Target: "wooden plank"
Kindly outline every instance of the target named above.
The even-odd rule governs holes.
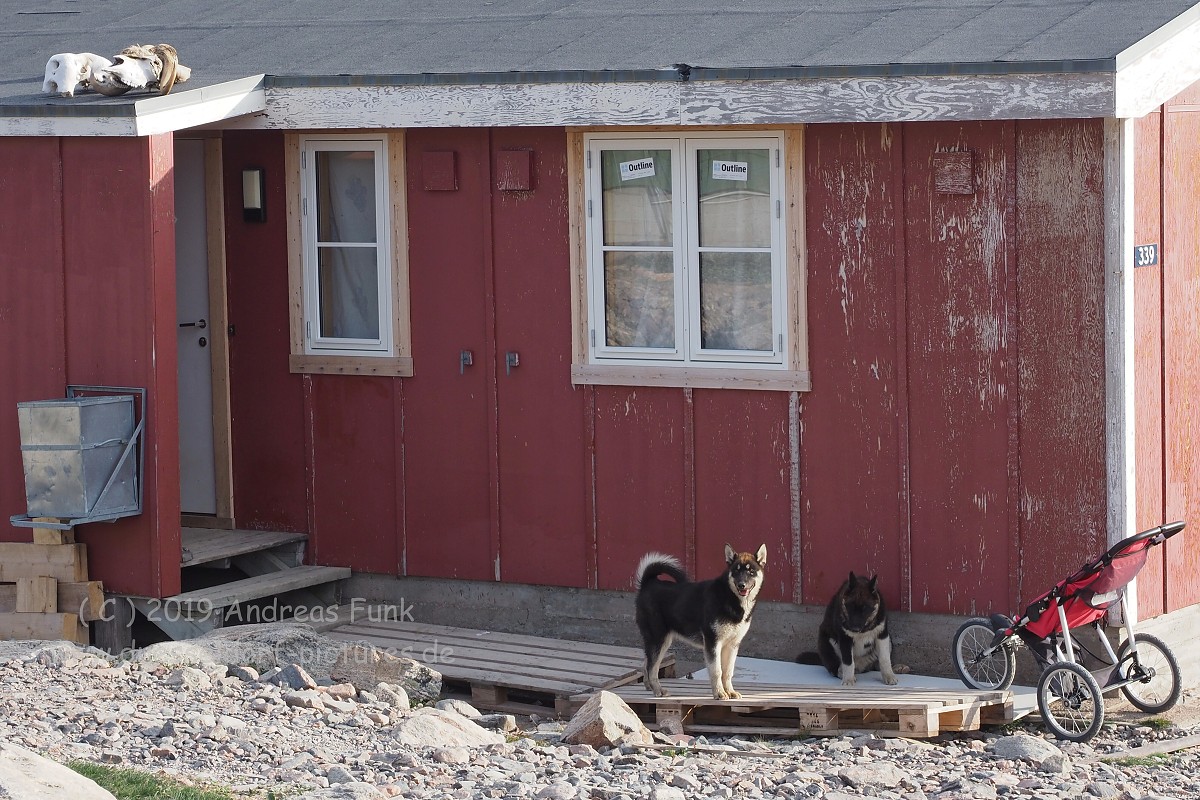
[[[62,529],[33,527],[32,531],[34,544],[75,544],[74,529]],[[36,522],[45,522],[56,523],[61,521],[57,518],[49,517],[39,517],[32,520]]]
[[[60,581],[78,582],[87,580],[87,553],[85,544],[65,544],[59,545],[0,542],[0,582],[13,582],[20,578],[33,577],[52,577]]]
[[[88,629],[81,624],[77,615],[69,613],[0,613],[0,639],[15,640],[63,640],[86,644],[88,640]]]
[[[195,566],[253,552],[269,549],[286,544],[307,542],[307,535],[300,533],[239,530],[225,530],[201,528],[181,528],[182,555],[181,566]]]
[[[16,584],[16,613],[53,613],[58,611],[58,581],[50,577],[19,578]]]
[[[104,613],[104,596],[102,583],[98,581],[78,582],[67,582],[57,581],[57,608],[79,615],[81,621],[87,623],[99,619]],[[14,613],[17,609],[17,588],[15,584],[0,584],[0,613]]]
[[[350,577],[350,568],[306,566],[294,568],[278,573],[254,577],[180,594],[164,600],[164,604],[177,604],[184,610],[223,608],[251,600],[259,599]]]

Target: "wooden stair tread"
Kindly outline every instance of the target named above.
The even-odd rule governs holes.
[[[286,544],[305,541],[308,537],[302,533],[268,531],[230,530],[184,527],[181,531],[181,567],[191,567],[268,549]]]
[[[348,578],[352,575],[349,567],[301,566],[179,594],[163,602],[178,603],[181,608],[188,609],[206,603],[209,608],[222,608],[236,604]]]

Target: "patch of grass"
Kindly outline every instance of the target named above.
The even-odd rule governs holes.
[[[1173,727],[1173,723],[1169,720],[1164,718],[1157,717],[1145,720],[1142,724],[1155,730],[1160,731]]]
[[[1165,754],[1155,754],[1155,755],[1131,757],[1102,758],[1101,762],[1117,766],[1132,767],[1160,767],[1169,761]]]
[[[88,762],[77,761],[67,764],[71,769],[91,779],[114,795],[119,800],[237,800],[237,796],[229,790],[188,786],[180,782],[136,770],[111,767]]]

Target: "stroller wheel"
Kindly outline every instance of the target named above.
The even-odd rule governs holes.
[[[1091,673],[1078,664],[1066,661],[1053,663],[1042,675],[1039,681],[1037,698],[1039,710],[1046,725],[1057,737],[1076,742],[1085,742],[1093,738],[1103,725],[1104,709],[1102,694],[1097,682]]]
[[[1137,681],[1121,687],[1121,691],[1131,704],[1144,713],[1161,713],[1173,707],[1179,699],[1181,691],[1181,679],[1179,667],[1174,655],[1164,642],[1152,635],[1138,633],[1134,634],[1138,664],[1133,663],[1133,653],[1127,640],[1119,648],[1117,674],[1122,681],[1129,680]]]
[[[982,690],[1006,690],[1013,682],[1016,670],[1016,654],[1012,643],[1006,641],[992,648],[996,635],[989,620],[982,618],[972,618],[963,623],[954,635],[952,646],[952,658],[957,675],[969,687]]]

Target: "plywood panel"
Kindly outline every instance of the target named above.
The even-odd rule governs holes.
[[[1196,151],[1200,136],[1200,112],[1168,112],[1164,124],[1163,180],[1164,214],[1163,247],[1163,334],[1165,478],[1165,518],[1192,521],[1200,519],[1200,387],[1200,258],[1200,231],[1196,224],[1196,210],[1200,203],[1200,160]],[[1167,570],[1166,611],[1173,611],[1200,601],[1200,583],[1194,579],[1200,572],[1200,538],[1192,529],[1165,544]]]
[[[499,471],[500,579],[523,583],[587,586],[595,578],[587,572],[592,527],[584,510],[591,474],[585,437],[584,402],[586,390],[571,386],[571,281],[567,209],[566,134],[562,128],[513,128],[493,130],[491,145],[498,169],[494,173],[497,190],[492,195],[492,254],[495,294],[495,334]],[[512,174],[498,168],[517,153],[532,163],[532,185],[528,190],[512,191]],[[519,365],[509,369],[504,359],[510,351],[519,357]]]
[[[307,467],[308,424],[303,411],[303,378],[288,371],[289,327],[287,252],[282,134],[228,132],[223,139],[229,319],[233,334],[229,337],[230,391],[235,514],[240,528],[308,532]],[[247,165],[263,166],[266,182],[266,207],[280,212],[269,214],[266,223],[246,223],[241,214],[241,169]]]
[[[6,377],[0,381],[0,498],[0,516],[25,513],[26,501],[17,417],[13,410],[17,402],[62,397],[66,385],[63,298],[63,263],[62,168],[58,138],[0,138],[0,237],[0,343],[0,373]],[[28,541],[28,533],[5,524],[0,527],[0,540]]]
[[[1153,113],[1135,122],[1135,244],[1160,244],[1159,264],[1134,268],[1135,402],[1136,528],[1143,530],[1165,522],[1163,500],[1162,373],[1162,294],[1163,266],[1161,216],[1161,155],[1162,113]],[[1138,615],[1143,618],[1163,613],[1164,608],[1164,569],[1165,547],[1152,552],[1146,565],[1138,577]]]
[[[656,551],[674,555],[694,571],[690,548],[693,544],[694,500],[686,455],[691,452],[690,430],[684,421],[689,412],[684,390],[663,388],[602,386],[588,390],[595,392],[595,504],[599,588],[632,590],[633,573],[640,558],[647,552]]]
[[[487,223],[490,207],[488,131],[482,130],[413,129],[406,136],[408,186],[410,277],[414,377],[405,380],[403,401],[404,429],[406,560],[407,574],[495,580],[497,571],[493,510],[495,481],[494,358],[490,343],[490,318],[485,281],[490,243]],[[428,192],[423,188],[421,165],[425,152],[455,152],[457,190]],[[471,351],[474,364],[460,368],[460,352]]]
[[[309,541],[312,564],[347,567],[373,573],[398,574],[400,564],[398,506],[400,487],[396,472],[396,452],[399,442],[394,410],[394,378],[339,376],[312,376],[312,391],[309,398],[312,419],[313,523]]]
[[[697,390],[693,393],[694,415],[696,524],[695,542],[697,573],[709,578],[723,570],[725,543],[737,550],[753,552],[765,542],[768,551],[766,581],[759,597],[764,600],[792,601],[794,584],[791,501],[792,453],[789,429],[789,398],[787,393],[722,390]]]
[[[806,127],[806,166],[809,351],[814,391],[800,395],[802,587],[803,602],[824,605],[851,570],[880,576],[880,586],[893,607],[907,606],[907,581],[902,578],[908,532],[900,447],[902,428],[902,365],[903,320],[898,318],[897,283],[903,281],[903,257],[897,251],[897,226],[902,215],[898,179],[899,128],[885,125],[816,125]]]
[[[63,218],[71,221],[71,235],[64,237],[66,358],[68,383],[144,387],[147,391],[144,503],[143,514],[107,525],[81,528],[80,540],[92,543],[91,567],[111,591],[148,596],[174,594],[179,588],[179,518],[173,198],[173,144],[170,134],[133,139],[95,137],[63,139]],[[134,212],[112,216],[96,209],[129,208]]]
[[[1017,128],[1017,206],[1019,325],[1019,375],[1021,603],[1028,602],[1107,547],[1104,311],[1103,128],[1099,121],[1020,122]]]
[[[907,356],[909,383],[913,611],[968,613],[1003,609],[1009,603],[1010,547],[1009,504],[1009,390],[1013,386],[1008,366],[1010,326],[1008,284],[1013,269],[1008,212],[1011,163],[1006,154],[1011,129],[995,124],[907,124],[903,132],[906,178],[905,228],[909,335]],[[973,150],[977,189],[973,195],[935,194],[931,170],[935,152]]]

